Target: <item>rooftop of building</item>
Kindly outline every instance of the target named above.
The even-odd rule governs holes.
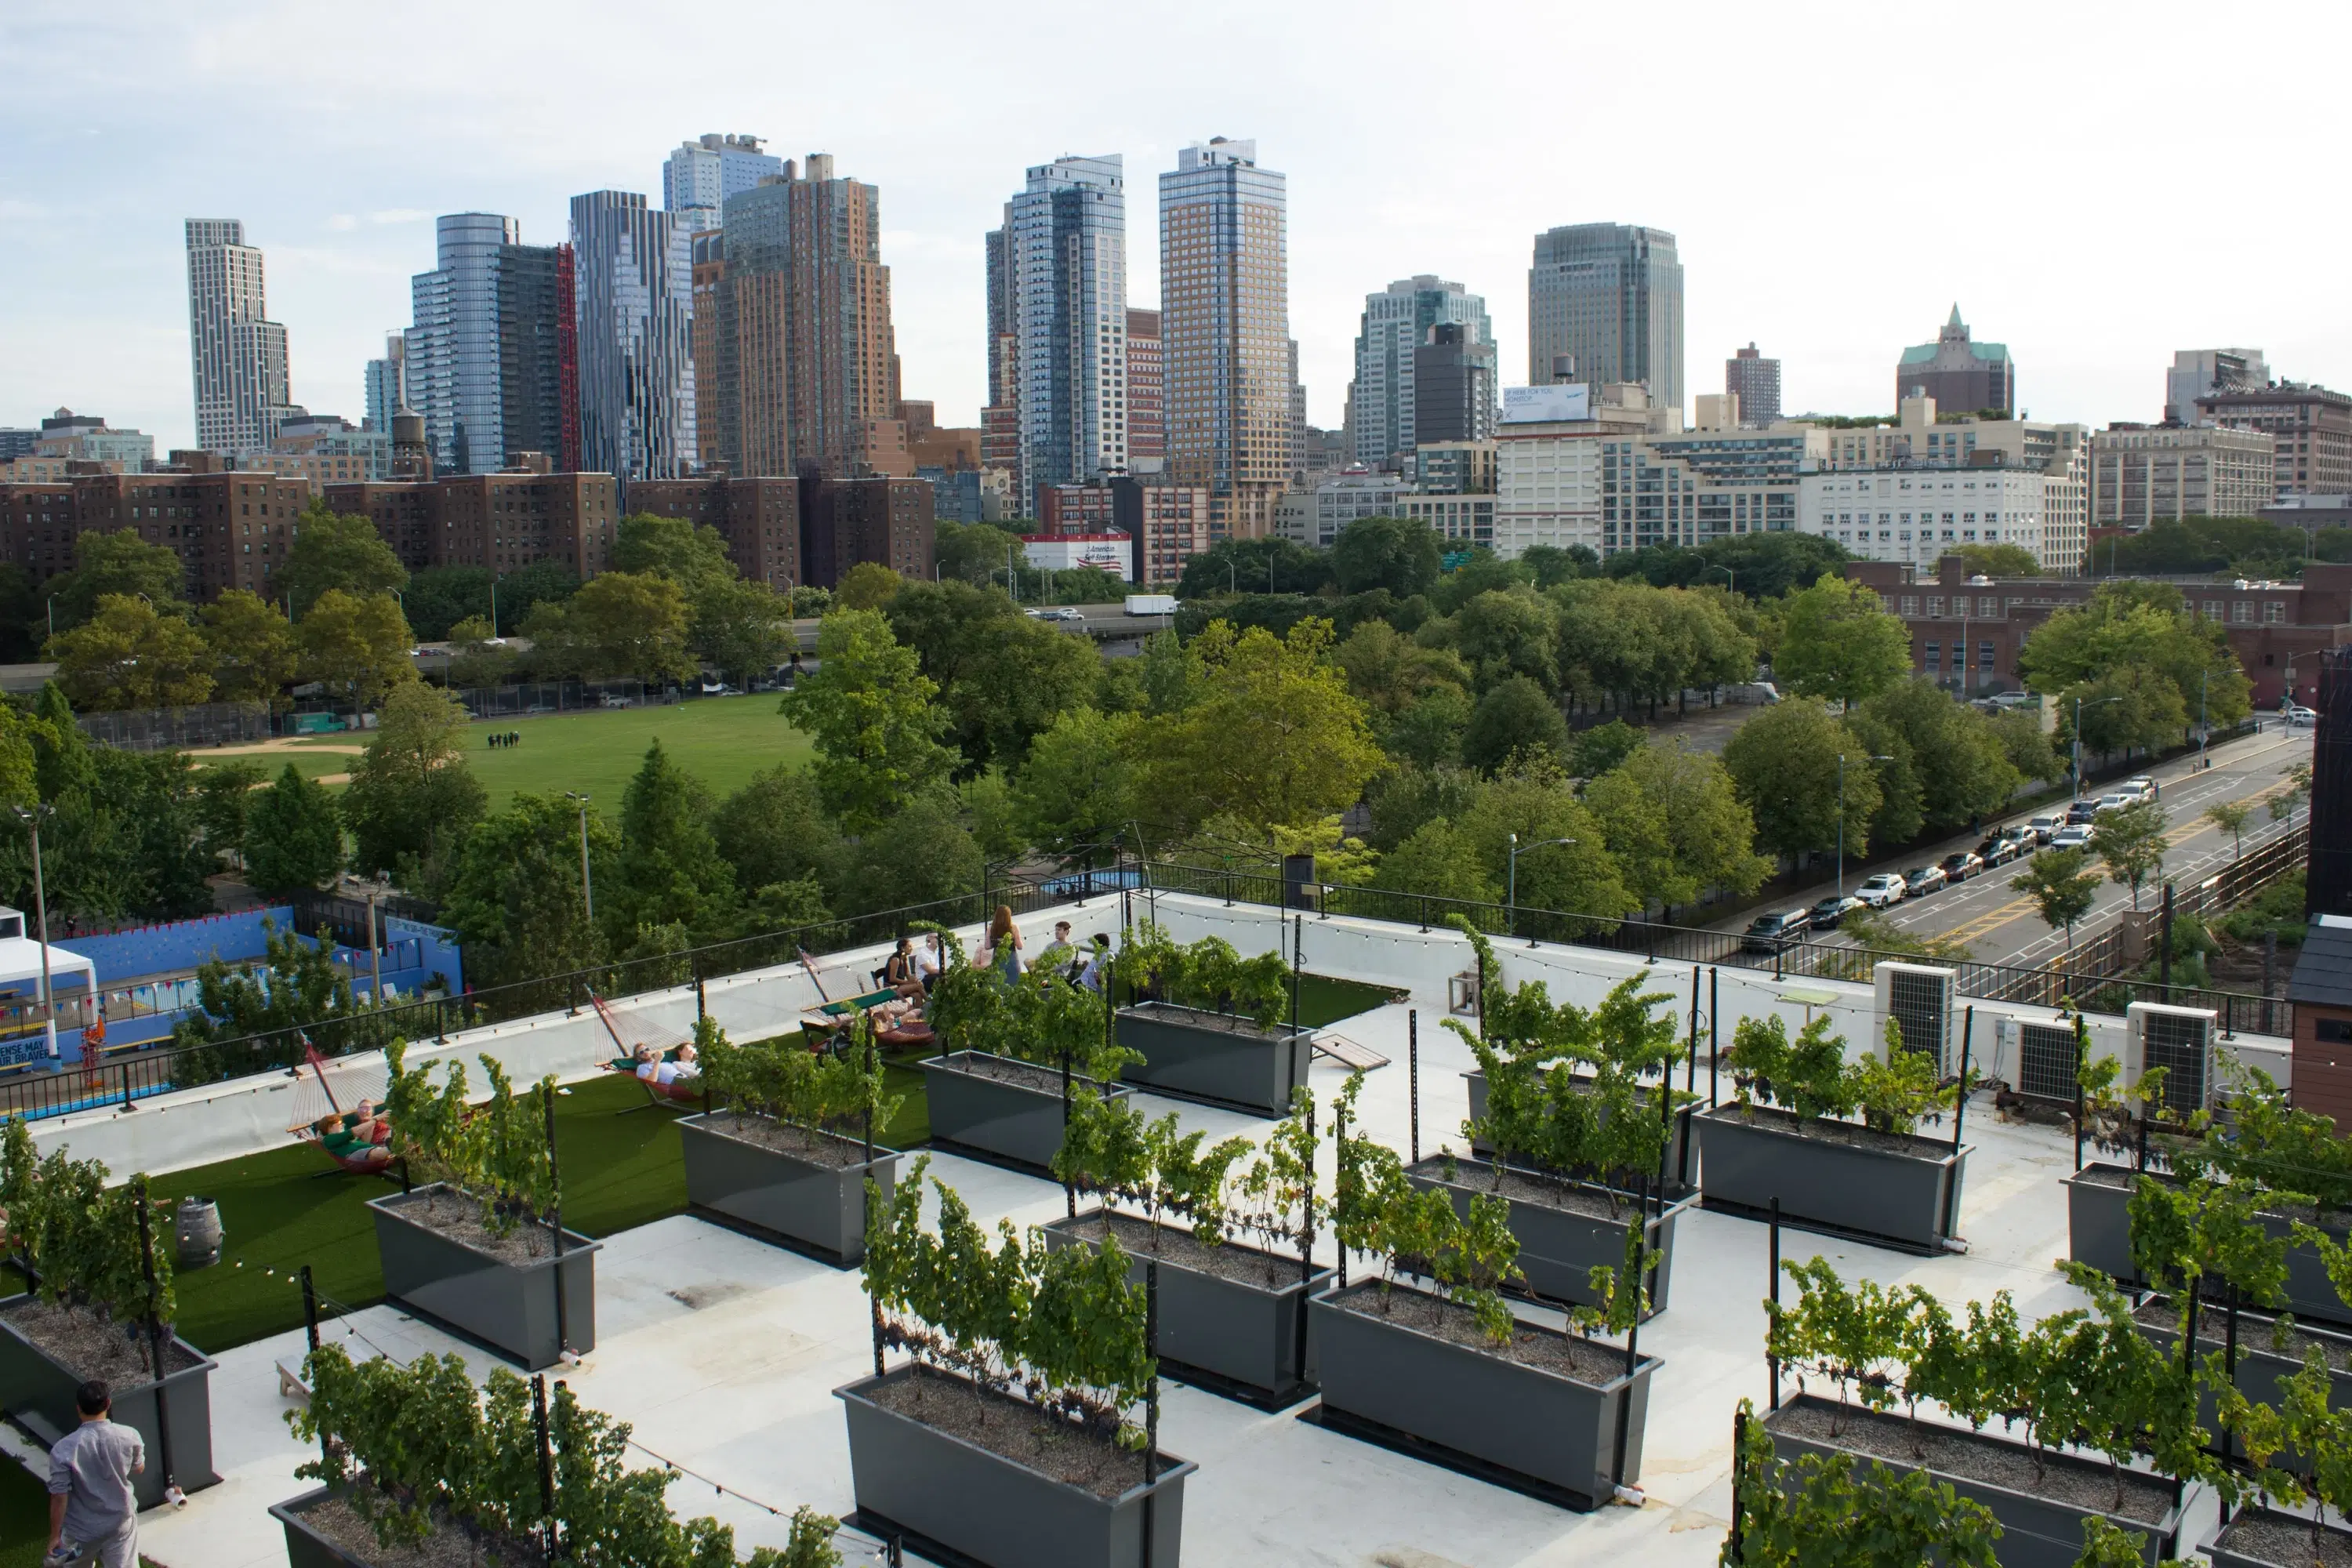
[[[2352,1009],[2352,917],[2325,914],[2315,917],[2305,933],[2300,955],[2285,991],[2289,1001]]]

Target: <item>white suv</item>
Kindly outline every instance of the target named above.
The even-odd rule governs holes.
[[[1853,896],[1869,908],[1881,909],[1897,903],[1905,897],[1906,888],[1904,878],[1895,874],[1887,873],[1871,876],[1856,886]]]

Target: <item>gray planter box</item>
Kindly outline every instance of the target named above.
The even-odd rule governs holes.
[[[2200,1546],[2215,1568],[2304,1568],[2312,1559],[2307,1549],[2291,1559],[2252,1556],[2221,1542],[2221,1537],[2228,1533],[2229,1527],[2221,1527]],[[2310,1529],[2310,1520],[2252,1506],[2241,1511],[2239,1519],[2254,1516],[2290,1526],[2306,1533]],[[2334,1526],[2326,1526],[2322,1534],[2334,1537],[2338,1553],[2352,1551],[2352,1532]]]
[[[185,1493],[216,1485],[220,1478],[213,1470],[208,1377],[215,1363],[175,1335],[171,1342],[196,1363],[161,1380],[161,1416],[157,1383],[115,1385],[111,1419],[138,1432],[148,1453],[145,1471],[132,1481],[138,1507],[143,1510],[163,1502],[166,1482],[162,1459],[166,1421],[174,1480]],[[79,1425],[75,1394],[83,1378],[51,1358],[5,1321],[0,1321],[0,1409],[38,1436],[46,1447]],[[30,1301],[29,1293],[0,1300],[0,1312]]]
[[[1698,1106],[1687,1103],[1674,1113],[1665,1152],[1665,1171],[1669,1181],[1686,1183],[1697,1173],[1690,1143],[1690,1124]],[[1488,1085],[1483,1069],[1473,1069],[1463,1074],[1467,1092],[1470,1121],[1481,1120],[1487,1112]],[[1491,1156],[1492,1147],[1475,1139],[1471,1141],[1473,1150],[1481,1156]],[[1643,1089],[1644,1098],[1654,1090],[1645,1085]]]
[[[453,1237],[408,1218],[400,1208],[434,1189],[427,1187],[410,1194],[372,1200],[386,1298],[470,1339],[531,1372],[556,1364],[563,1347],[556,1331],[555,1280],[559,1261],[551,1251],[522,1264],[508,1263]],[[593,1258],[602,1243],[567,1229],[561,1268],[569,1347],[583,1355],[595,1347]]]
[[[1651,1374],[1659,1363],[1655,1357],[1641,1357],[1633,1372],[1596,1386],[1335,1304],[1336,1290],[1312,1300],[1316,1364],[1325,1408],[1401,1434],[1599,1507],[1612,1496],[1614,1485],[1638,1482]],[[1614,1474],[1620,1420],[1625,1426],[1623,1472]]]
[[[1304,1392],[1307,1380],[1298,1361],[1300,1316],[1309,1297],[1326,1289],[1335,1271],[1320,1266],[1303,1282],[1296,1258],[1276,1257],[1287,1282],[1272,1289],[1194,1269],[1161,1258],[1159,1270],[1158,1350],[1163,1358],[1277,1398]],[[1073,1219],[1055,1220],[1043,1227],[1049,1247],[1088,1244],[1070,1233],[1097,1215],[1090,1211]],[[1139,1286],[1145,1279],[1147,1257],[1130,1251],[1129,1279]],[[1261,1250],[1227,1242],[1228,1248],[1266,1257]]]
[[[1125,1068],[1123,1079],[1163,1093],[1202,1100],[1265,1116],[1287,1116],[1295,1089],[1307,1084],[1313,1030],[1279,1026],[1263,1031],[1245,1021],[1162,1002],[1146,1002],[1121,1008],[1116,1016],[1118,1043],[1143,1054],[1145,1062]]]
[[[2071,1259],[2101,1270],[2124,1284],[2138,1283],[2138,1269],[2131,1252],[2127,1207],[2131,1187],[2093,1178],[2095,1173],[2133,1175],[2126,1168],[2095,1163],[2063,1181],[2067,1189]]]
[[[1046,1090],[986,1077],[969,1069],[971,1063],[1003,1059],[982,1053],[960,1051],[917,1063],[924,1076],[931,1133],[935,1141],[952,1143],[1039,1171],[1046,1171],[1061,1149],[1064,1132],[1064,1106],[1058,1086]],[[1090,1087],[1108,1099],[1125,1098],[1129,1090],[1073,1075],[1073,1088]]]
[[[352,1555],[312,1530],[303,1516],[331,1497],[333,1489],[320,1487],[281,1503],[270,1505],[268,1512],[283,1526],[289,1568],[374,1568],[372,1561]]]
[[[1660,1256],[1648,1281],[1651,1317],[1666,1310],[1677,1217],[1692,1200],[1669,1204],[1660,1215],[1630,1194],[1618,1194],[1621,1217],[1597,1216],[1516,1197],[1507,1197],[1509,1228],[1521,1244],[1517,1261],[1531,1294],[1555,1300],[1600,1305],[1588,1282],[1589,1270],[1596,1266],[1622,1267],[1628,1228],[1640,1223],[1646,1245]],[[1420,1190],[1444,1187],[1453,1194],[1455,1210],[1466,1217],[1473,1195],[1490,1194],[1488,1174],[1492,1167],[1480,1161],[1456,1159],[1458,1180],[1448,1183],[1440,1176],[1408,1171],[1408,1179]],[[1570,1184],[1596,1195],[1606,1190],[1586,1184]]]
[[[1735,1105],[1724,1105],[1695,1119],[1700,1145],[1700,1188],[1707,1205],[1755,1215],[1767,1213],[1777,1196],[1784,1222],[1821,1227],[1926,1252],[1938,1251],[1958,1220],[1968,1146],[1954,1152],[1949,1142],[1916,1136],[1910,1150],[1878,1149],[1809,1137],[1796,1131],[1793,1115],[1759,1108],[1750,1122]]]
[[[886,1205],[893,1194],[898,1153],[877,1146],[873,1162],[839,1166],[803,1160],[744,1141],[718,1129],[736,1114],[725,1110],[679,1120],[688,1203],[768,1233],[844,1268],[859,1263],[865,1255],[866,1180],[871,1175]],[[860,1142],[819,1132],[815,1135],[863,1153]]]
[[[2336,1290],[2315,1247],[2290,1243],[2287,1251],[2286,1308],[2300,1319],[2315,1320],[2339,1325],[2352,1325],[2352,1309]],[[2293,1221],[2284,1216],[2263,1213],[2260,1217],[2267,1232],[2274,1237],[2290,1235]],[[2341,1222],[2318,1226],[2341,1244],[2347,1238]]]
[[[2082,1520],[2091,1510],[1953,1475],[1948,1472],[1780,1431],[1775,1425],[1776,1415],[1802,1406],[1834,1410],[1836,1402],[1801,1394],[1763,1418],[1779,1458],[1790,1463],[1806,1453],[1826,1457],[1851,1452],[1864,1469],[1874,1461],[1899,1474],[1926,1468],[1934,1480],[1949,1485],[1957,1494],[1982,1504],[1991,1511],[2004,1531],[1993,1549],[2001,1568],[2073,1568],[2083,1549]],[[2107,1514],[2116,1526],[2143,1534],[2148,1563],[2176,1556],[2182,1514],[2176,1505],[2158,1525]],[[1939,1426],[1939,1433],[1991,1449],[2025,1453],[2027,1445],[1990,1434]],[[2105,1464],[2053,1452],[2043,1457],[2049,1470],[2070,1469],[2105,1480],[2109,1473]]]
[[[2303,1370],[2301,1359],[2268,1349],[2273,1324],[2271,1316],[2241,1310],[2233,1384],[2249,1400],[2276,1407],[2283,1403],[2282,1383]],[[2352,1373],[2337,1369],[2337,1362],[2352,1342],[2300,1321],[2294,1326],[2306,1336],[2330,1342],[2337,1353],[2330,1358],[2328,1405],[2334,1409],[2352,1408]],[[2226,1307],[2209,1300],[2200,1304],[2198,1331],[2200,1363],[2207,1354],[2225,1352]],[[2142,1322],[2137,1326],[2144,1336],[2177,1362],[2179,1344],[2179,1331]],[[2221,1436],[2217,1418],[2218,1403],[2211,1392],[2200,1386],[2200,1423],[2213,1434],[2217,1447]],[[2284,1449],[2271,1462],[2282,1468],[2307,1473],[2308,1462],[2297,1450]]]
[[[1151,1568],[1174,1568],[1181,1559],[1184,1482],[1197,1465],[1162,1454],[1165,1467],[1148,1488],[1141,1481],[1139,1455],[1136,1484],[1116,1499],[1107,1499],[1045,1475],[875,1404],[866,1391],[914,1374],[904,1367],[835,1389],[846,1414],[855,1498],[860,1521],[868,1530],[882,1521],[992,1568],[1139,1568],[1144,1562],[1145,1501],[1151,1500]]]

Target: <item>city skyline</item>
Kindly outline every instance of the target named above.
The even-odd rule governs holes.
[[[295,27],[292,11],[250,7],[228,52],[169,8],[133,4],[102,16],[33,20],[10,34],[21,89],[0,111],[24,157],[0,182],[0,221],[16,230],[9,301],[0,308],[0,418],[18,424],[58,405],[101,406],[172,447],[193,437],[179,224],[188,216],[237,216],[269,258],[270,310],[293,339],[291,402],[361,418],[362,368],[408,315],[407,279],[432,266],[434,217],[467,209],[513,215],[541,243],[564,234],[571,196],[609,187],[660,198],[662,160],[703,132],[746,124],[780,147],[828,150],[889,195],[882,258],[891,268],[906,394],[936,401],[945,423],[977,423],[985,356],[981,244],[1015,170],[1068,153],[1119,152],[1136,173],[1169,168],[1183,143],[1212,133],[1255,139],[1291,183],[1291,316],[1314,425],[1339,425],[1362,297],[1391,279],[1431,271],[1487,298],[1508,381],[1528,326],[1521,279],[1535,234],[1578,222],[1639,223],[1675,233],[1687,278],[1686,363],[1708,366],[1751,340],[1771,342],[1785,363],[1784,408],[1885,414],[1887,360],[1959,300],[2027,368],[2023,402],[2035,416],[2098,422],[2161,416],[2164,366],[2183,345],[2261,342],[2279,374],[2333,384],[2352,381],[2352,331],[2316,267],[2253,292],[2195,271],[2145,268],[2130,225],[2100,217],[2185,175],[2222,170],[2286,254],[2325,256],[2351,222],[2287,195],[2290,162],[2243,165],[2202,144],[2143,161],[2112,158],[2054,254],[1958,203],[1888,232],[1826,228],[1774,194],[1742,158],[1674,159],[1699,132],[1677,131],[1652,156],[1631,145],[1598,158],[1554,125],[1535,63],[1570,26],[1517,7],[1484,7],[1467,19],[1496,40],[1479,128],[1438,134],[1347,97],[1342,68],[1293,80],[1310,43],[1332,68],[1367,58],[1377,30],[1333,32],[1312,8],[1283,20],[1240,68],[1211,69],[1210,32],[1153,7],[1114,19],[1098,46],[1159,62],[1108,105],[979,92],[1013,50],[976,21],[912,5],[882,11],[919,115],[845,79],[803,84],[784,111],[757,61],[788,29],[751,8],[730,14],[728,50],[706,57],[665,36],[608,49],[621,10],[587,4],[559,30],[562,68],[480,94],[467,50],[421,59],[406,80],[287,89],[310,49],[368,37],[357,25]],[[1993,79],[1983,106],[2013,147],[2086,149],[2166,81],[2191,79],[2200,61],[2177,39],[2132,38],[2112,76],[2087,81],[2056,66],[2068,49],[2116,43],[2101,16],[2031,15],[2035,46]],[[1841,174],[1889,177],[1916,156],[1864,133],[1900,118],[1904,71],[1937,37],[1907,19],[1842,48],[1848,87],[1788,100],[1786,134],[1799,144],[1837,145]],[[1692,100],[1802,67],[1792,39],[1753,16],[1684,42],[1677,88]],[[2272,67],[2270,132],[2289,140],[2322,128],[2316,58]],[[473,50],[550,47],[543,9],[525,5],[458,30]],[[1161,304],[1145,201],[1131,217],[1129,304]],[[278,179],[257,147],[300,144],[320,178]],[[1633,21],[1600,16],[1573,24],[1594,48],[1636,37]],[[804,18],[796,53],[846,41],[847,19]],[[1636,89],[1604,79],[1579,114],[1630,110]]]

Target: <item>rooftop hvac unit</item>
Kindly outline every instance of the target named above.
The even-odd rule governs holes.
[[[2076,1093],[2079,1053],[2076,1032],[2071,1022],[2054,1022],[2003,1017],[1995,1022],[1997,1053],[2002,1063],[2013,1063],[2017,1092],[2030,1098],[2072,1104]]]
[[[1958,1074],[1961,1044],[1957,1008],[1957,973],[1952,969],[1884,961],[1876,965],[1874,1055],[1883,1049],[1887,1018],[1896,1021],[1906,1050],[1932,1052],[1942,1076],[1948,1078]]]
[[[2214,1085],[2213,1057],[2218,1016],[2212,1010],[2135,1002],[2127,1008],[2125,1070],[2129,1083],[2136,1087],[2146,1070],[2164,1068],[2163,1108],[2182,1114],[2211,1107]]]

